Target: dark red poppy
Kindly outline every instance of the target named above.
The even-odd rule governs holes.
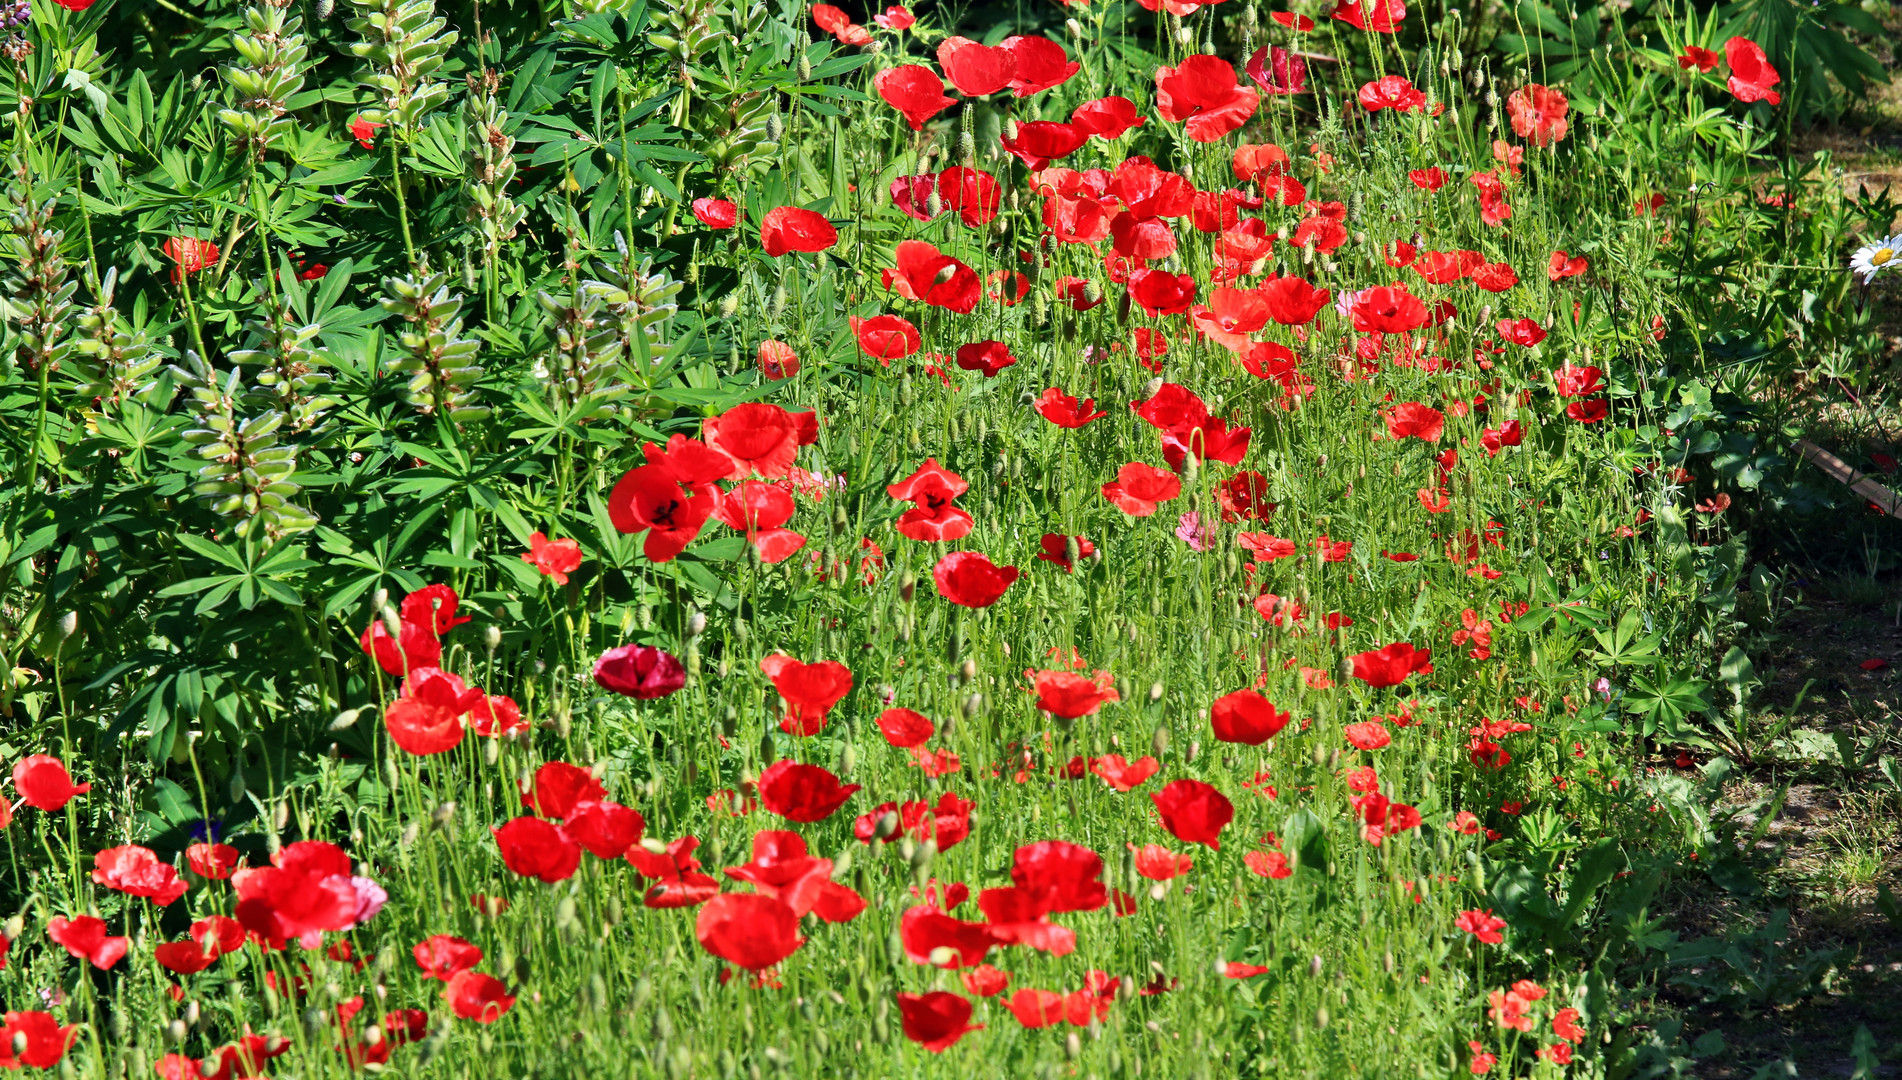
[[[1000,341],[988,340],[959,346],[955,357],[958,368],[982,372],[986,378],[994,378],[1001,370],[1016,363],[1018,359],[1012,355],[1008,347]]]
[[[819,252],[827,249],[837,242],[838,236],[836,229],[825,216],[812,210],[791,206],[781,206],[768,211],[761,223],[761,244],[768,256],[778,257],[790,252]]]
[[[1444,430],[1444,414],[1433,408],[1417,402],[1405,402],[1381,414],[1386,426],[1388,438],[1397,440],[1410,437],[1431,443],[1439,440]]]
[[[1433,669],[1430,660],[1431,650],[1418,650],[1409,643],[1401,642],[1351,656],[1351,675],[1377,688],[1397,685],[1416,673],[1431,673]]]
[[[997,567],[983,554],[976,552],[951,552],[942,557],[933,569],[933,579],[940,595],[958,605],[973,608],[989,607],[1001,598],[1020,573],[1016,566]]]
[[[921,130],[925,123],[938,113],[956,104],[956,100],[945,94],[943,81],[929,67],[913,64],[889,68],[877,73],[873,79],[874,89],[885,102],[903,114],[914,131]]]
[[[1035,403],[1035,408],[1045,419],[1062,428],[1077,429],[1108,414],[1095,409],[1094,398],[1079,400],[1055,388],[1047,388]]]
[[[159,861],[155,853],[146,848],[133,845],[124,845],[100,850],[94,857],[95,867],[91,875],[93,882],[127,895],[148,898],[161,907],[168,906],[187,892],[188,885],[171,865]]]
[[[1109,96],[1083,103],[1072,112],[1071,124],[1092,135],[1108,140],[1116,139],[1132,128],[1141,126],[1146,119],[1138,114],[1131,99],[1119,96]]]
[[[105,921],[95,916],[84,915],[71,919],[55,916],[47,920],[47,935],[50,940],[59,945],[75,958],[85,960],[100,970],[110,969],[124,957],[129,947],[128,938],[108,935]]]
[[[902,1028],[907,1038],[918,1043],[929,1052],[942,1053],[969,1032],[983,1029],[986,1025],[969,1023],[972,1010],[972,1002],[955,994],[943,991],[933,991],[922,994],[896,993]]]
[[[1127,515],[1139,517],[1153,515],[1160,503],[1169,501],[1180,495],[1181,481],[1174,473],[1142,463],[1133,462],[1124,465],[1119,471],[1117,479],[1105,483],[1101,490],[1106,499]]]
[[[1300,55],[1278,46],[1266,46],[1254,52],[1245,65],[1246,73],[1264,92],[1273,95],[1293,95],[1307,92],[1307,68],[1305,59]]]
[[[939,181],[936,175],[928,173],[907,176],[902,175],[892,180],[889,191],[893,205],[907,215],[921,221],[934,219],[929,200]]]
[[[866,319],[849,316],[849,322],[862,352],[866,355],[880,360],[888,367],[891,360],[910,356],[921,348],[922,340],[918,330],[911,322],[897,315],[885,314]]]
[[[715,956],[748,970],[758,971],[778,964],[797,950],[804,940],[798,933],[798,918],[789,905],[765,895],[728,893],[715,896],[701,908],[696,919],[695,934],[702,947]]]
[[[1028,673],[1032,681],[1038,708],[1062,719],[1072,720],[1093,714],[1102,704],[1119,701],[1120,696],[1107,673],[1099,673],[1095,678],[1070,672],[1051,670],[1041,670]]]
[[[852,673],[847,666],[836,661],[820,661],[808,664],[782,654],[773,654],[760,660],[760,666],[787,704],[788,712],[781,725],[782,730],[804,736],[816,734],[824,727],[828,711],[849,693],[853,684]]]
[[[1186,843],[1198,843],[1220,850],[1219,833],[1234,817],[1232,804],[1222,793],[1207,783],[1190,779],[1180,779],[1170,783],[1151,797],[1158,811],[1162,826],[1176,838]]]
[[[469,970],[481,963],[484,954],[480,948],[459,937],[437,934],[424,939],[413,947],[412,956],[426,978],[446,982],[461,971]]]
[[[593,666],[593,677],[597,684],[613,693],[644,700],[663,698],[677,692],[685,684],[685,669],[677,658],[657,647],[629,644],[606,650]]]
[[[693,201],[691,208],[695,218],[712,229],[725,230],[733,228],[737,224],[739,209],[736,204],[728,200],[713,198],[700,198]]]
[[[878,728],[892,746],[899,748],[909,748],[923,745],[935,731],[935,726],[929,718],[913,710],[901,708],[885,709],[876,720]]]
[[[1041,550],[1037,556],[1039,560],[1053,563],[1070,573],[1073,569],[1072,559],[1069,554],[1070,544],[1074,540],[1078,558],[1086,558],[1095,553],[1095,545],[1081,535],[1073,537],[1062,534],[1046,533],[1040,539]]]
[[[840,785],[836,776],[824,767],[782,760],[763,770],[758,781],[760,803],[767,810],[795,822],[810,823],[824,820],[838,810],[862,786],[857,784]]]
[[[1155,74],[1157,111],[1164,119],[1175,122],[1187,121],[1186,132],[1193,141],[1213,142],[1236,130],[1254,115],[1259,99],[1258,92],[1239,86],[1233,66],[1217,57],[1196,53],[1186,58],[1176,68],[1160,67]]]
[[[1218,698],[1211,707],[1211,721],[1215,736],[1219,741],[1249,745],[1260,745],[1278,734],[1292,718],[1290,713],[1280,711],[1257,691],[1245,689]]]
[[[513,819],[492,831],[506,866],[513,873],[551,883],[568,879],[578,868],[581,848],[559,827],[539,818],[526,816]]]
[[[1024,163],[1025,167],[1034,172],[1045,168],[1053,161],[1066,157],[1081,147],[1090,137],[1090,132],[1071,124],[1049,121],[1028,121],[1015,124],[1015,136],[1001,135],[999,141],[1003,149]]]
[[[466,969],[449,978],[442,996],[459,1018],[485,1024],[494,1023],[509,1011],[517,998],[507,993],[506,985],[492,976]]]

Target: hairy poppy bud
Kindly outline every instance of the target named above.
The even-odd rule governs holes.
[[[765,125],[765,134],[768,141],[777,143],[783,138],[785,131],[784,121],[778,112],[774,111],[768,115]]]
[[[895,846],[900,858],[908,864],[912,862],[917,853],[918,845],[911,836],[907,835],[900,838]]]
[[[389,602],[389,592],[387,588],[379,588],[373,593],[371,603],[372,609],[380,611],[388,606]]]
[[[362,709],[352,709],[339,712],[328,726],[328,731],[337,732],[345,730],[355,725],[358,720]]]
[[[396,610],[386,603],[382,608],[380,616],[385,630],[392,640],[401,640],[401,620]]]
[[[1151,748],[1153,755],[1159,758],[1166,754],[1169,746],[1169,729],[1165,726],[1158,726],[1153,736]]]
[[[60,616],[56,625],[56,636],[58,640],[63,641],[73,636],[77,628],[77,616],[76,611],[67,611]]]
[[[897,811],[888,811],[875,822],[874,835],[879,840],[887,839],[897,832],[900,821]]]
[[[965,699],[963,706],[963,715],[968,720],[975,719],[982,707],[983,697],[982,693],[974,693]]]
[[[1151,703],[1156,703],[1160,701],[1164,693],[1164,685],[1159,681],[1152,683],[1149,692],[1149,699]]]
[[[907,603],[912,602],[917,582],[916,576],[908,570],[901,580],[900,587],[900,595],[902,600]]]
[[[1065,28],[1067,33],[1074,39],[1081,40],[1084,36],[1084,29],[1080,23],[1074,18],[1069,18],[1065,20]]]

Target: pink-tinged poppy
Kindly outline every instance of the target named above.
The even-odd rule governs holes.
[[[1181,779],[1172,782],[1158,792],[1151,795],[1164,829],[1184,843],[1199,843],[1216,850],[1220,848],[1219,837],[1222,830],[1234,817],[1233,804],[1219,791],[1207,783],[1191,779]]]
[[[492,976],[470,970],[464,970],[449,978],[442,995],[457,1017],[485,1024],[494,1023],[511,1009],[517,998],[508,993],[504,983]]]
[[[1014,35],[1005,39],[998,47],[1010,56],[1012,71],[1009,86],[1017,98],[1027,97],[1066,82],[1080,70],[1081,63],[1070,60],[1060,44],[1038,35]]]
[[[480,964],[484,956],[480,948],[459,937],[437,934],[424,939],[413,947],[412,954],[425,979],[447,982],[462,971],[470,970]]]
[[[231,877],[241,859],[238,849],[229,845],[213,842],[192,844],[186,850],[187,863],[194,874],[212,880],[222,880]]]
[[[782,731],[803,736],[814,735],[824,728],[828,711],[849,693],[853,684],[852,673],[846,665],[836,661],[820,661],[808,664],[782,654],[773,654],[762,659],[759,665],[787,705],[788,712],[781,725]]]
[[[1037,412],[1050,422],[1062,428],[1077,429],[1108,414],[1096,409],[1094,398],[1080,400],[1055,388],[1047,388],[1034,404]]]
[[[1293,95],[1307,92],[1308,73],[1305,58],[1279,46],[1265,46],[1254,53],[1246,62],[1245,71],[1264,93],[1275,95]]]
[[[1490,909],[1484,910],[1469,910],[1461,912],[1455,922],[1456,928],[1472,935],[1480,942],[1488,944],[1502,944],[1504,939],[1501,933],[1508,925],[1507,921],[1493,915]]]
[[[1159,67],[1155,74],[1157,113],[1166,120],[1186,123],[1187,135],[1196,142],[1213,142],[1238,129],[1254,115],[1259,99],[1258,92],[1239,86],[1233,66],[1218,57],[1197,53],[1186,58],[1176,67]]]
[[[1108,96],[1083,103],[1073,111],[1070,122],[1073,126],[1091,135],[1108,140],[1117,139],[1129,130],[1141,126],[1146,119],[1138,114],[1131,99],[1119,96]]]
[[[838,241],[837,229],[823,215],[807,209],[791,206],[781,206],[768,211],[761,223],[761,244],[768,256],[777,257],[793,251],[810,253],[825,251]]]
[[[1280,732],[1292,718],[1290,713],[1279,710],[1257,691],[1245,689],[1217,698],[1211,708],[1211,720],[1215,737],[1220,741],[1254,746],[1262,744]]]
[[[1089,558],[1095,551],[1095,545],[1085,537],[1050,533],[1046,533],[1040,539],[1040,551],[1036,559],[1056,564],[1066,572],[1072,572],[1074,568],[1070,553],[1070,545],[1074,541],[1076,548],[1076,558]]]
[[[811,823],[824,820],[835,812],[862,787],[857,784],[840,785],[836,776],[822,766],[780,760],[764,770],[758,780],[760,805],[770,812],[799,823]]]
[[[58,758],[43,754],[33,754],[22,759],[13,766],[12,777],[15,789],[26,805],[47,812],[56,812],[64,808],[73,797],[91,791],[90,783],[75,784],[65,766]]]
[[[579,568],[582,558],[578,542],[572,539],[551,540],[538,530],[530,535],[530,550],[521,554],[522,560],[536,567],[542,575],[552,578],[557,586],[567,584],[571,573]]]
[[[170,237],[161,246],[161,252],[176,264],[173,271],[173,278],[176,283],[182,275],[187,275],[207,269],[217,263],[220,257],[220,250],[216,244],[206,240],[184,237]]]
[[[47,937],[77,959],[85,960],[100,970],[110,969],[124,957],[129,947],[129,940],[124,937],[108,935],[105,921],[95,916],[83,915],[72,919],[56,916],[47,920]]]
[[[1398,685],[1416,673],[1431,673],[1433,669],[1430,660],[1431,650],[1416,649],[1411,643],[1400,642],[1350,656],[1352,676],[1376,688]]]
[[[885,314],[869,318],[849,317],[849,321],[861,351],[868,356],[878,359],[888,367],[891,360],[911,356],[921,348],[922,340],[919,332],[911,322],[897,315]]]
[[[187,892],[188,885],[171,865],[159,861],[155,853],[144,847],[125,845],[101,850],[94,856],[95,867],[91,875],[94,883],[127,895],[148,898],[161,907],[168,906]]]
[[[1292,876],[1293,871],[1285,855],[1278,851],[1255,850],[1246,853],[1242,859],[1251,872],[1274,881]]]
[[[1193,868],[1193,859],[1188,855],[1175,853],[1159,844],[1146,844],[1140,847],[1130,842],[1127,847],[1133,854],[1133,863],[1137,874],[1144,878],[1155,881],[1166,881],[1186,874]]]
[[[1121,468],[1116,479],[1102,485],[1102,495],[1123,512],[1134,517],[1152,516],[1160,504],[1175,499],[1181,492],[1181,481],[1174,473],[1139,462],[1130,462]]]
[[[1368,0],[1365,5],[1362,0],[1337,0],[1336,5],[1329,17],[1364,31],[1379,33],[1395,33],[1406,15],[1406,7],[1403,0]]]
[[[1053,1025],[1064,1021],[1066,1012],[1064,995],[1051,991],[1026,988],[1019,990],[1008,999],[1006,1006],[1023,1027],[1034,1029]]]
[[[559,827],[539,818],[526,816],[513,819],[492,831],[507,869],[519,876],[536,878],[546,883],[554,883],[571,877],[579,866],[581,848]]]
[[[898,244],[896,250],[896,267],[884,270],[881,275],[884,287],[904,298],[961,313],[974,311],[981,294],[981,287],[974,270],[959,260],[941,253],[936,246],[922,240],[905,240]]]
[[[690,207],[694,217],[709,228],[717,230],[727,230],[736,227],[739,215],[738,205],[728,200],[708,197],[694,199]]]
[[[965,551],[946,553],[933,568],[933,580],[940,595],[955,604],[971,608],[986,608],[997,602],[1021,573],[1016,566],[997,567],[982,553]]]
[[[913,131],[919,131],[933,116],[956,103],[956,99],[945,95],[943,81],[928,67],[914,64],[890,68],[880,72],[873,79],[874,89],[884,101],[905,116]]]
[[[467,687],[459,676],[430,666],[411,670],[399,694],[385,710],[384,720],[393,742],[410,754],[431,755],[446,752],[460,743],[466,731],[464,716],[487,698],[481,689]]]
[[[1781,81],[1780,74],[1769,62],[1763,49],[1750,39],[1737,36],[1726,40],[1724,51],[1731,72],[1727,79],[1727,87],[1737,100],[1747,103],[1762,101],[1774,106],[1780,103],[1780,94],[1771,88]]]
[[[565,819],[579,802],[600,800],[606,796],[606,790],[589,770],[566,762],[550,761],[541,765],[520,797],[521,805],[542,818]]]
[[[4,1025],[0,1025],[0,1069],[13,1069],[22,1065],[39,1070],[50,1070],[60,1065],[65,1053],[79,1038],[79,1028],[77,1024],[61,1026],[50,1012],[34,1011],[7,1011]],[[66,0],[61,4],[72,10],[81,10],[90,5],[90,0],[73,7],[74,0]]]
[[[1413,85],[1411,80],[1401,75],[1389,75],[1362,85],[1357,94],[1357,100],[1366,111],[1374,112],[1389,109],[1399,112],[1405,112],[1423,108],[1426,103],[1426,95]]]
[[[1396,440],[1412,437],[1430,443],[1438,442],[1444,430],[1444,415],[1438,410],[1417,402],[1405,402],[1381,414],[1386,426],[1388,438]]]
[[[597,684],[613,693],[638,699],[649,700],[665,697],[681,689],[685,682],[685,671],[679,660],[663,650],[650,646],[629,644],[606,650],[593,666],[593,676]]]
[[[986,1025],[969,1023],[973,1007],[970,1001],[955,994],[943,991],[934,991],[922,994],[900,993],[896,995],[901,1016],[901,1025],[906,1037],[932,1053],[942,1053],[970,1032],[983,1029]]]
[[[916,18],[908,9],[901,5],[891,5],[883,12],[874,16],[873,21],[882,28],[896,32],[901,32],[915,24]]]
[[[947,80],[962,94],[972,97],[982,97],[1009,87],[1015,74],[1015,61],[1011,51],[999,46],[987,46],[963,37],[951,36],[937,46],[936,55]]]
[[[715,896],[701,908],[696,918],[695,937],[707,952],[739,967],[757,971],[777,965],[798,949],[804,940],[798,933],[798,918],[791,907],[778,899],[758,894],[729,893]]]
[[[921,746],[935,733],[936,727],[929,718],[913,710],[901,708],[885,709],[876,720],[878,728],[892,746],[900,749]]]
[[[1033,684],[1033,691],[1037,696],[1037,708],[1063,720],[1074,720],[1094,713],[1104,704],[1121,700],[1108,673],[1100,673],[1094,678],[1070,672],[1051,670],[1040,670],[1027,673]]]
[[[1681,70],[1686,70],[1695,67],[1702,73],[1707,73],[1715,69],[1721,55],[1712,50],[1688,44],[1683,53],[1676,58]]]
[[[1090,771],[1101,778],[1118,792],[1127,792],[1143,784],[1159,770],[1159,763],[1153,756],[1145,756],[1133,762],[1127,761],[1122,755],[1113,753],[1090,760]]]
[[[1563,92],[1537,84],[1529,84],[1508,95],[1507,109],[1514,132],[1535,147],[1544,147],[1564,139],[1568,131],[1569,102]]]

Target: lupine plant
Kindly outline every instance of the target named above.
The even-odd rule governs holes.
[[[0,875],[0,1067],[100,1077],[533,1076],[1661,1076],[1689,1068],[1687,958],[1714,955],[1656,915],[1674,892],[1752,879],[1736,817],[1713,807],[1731,762],[1652,768],[1660,742],[1736,738],[1755,684],[1743,632],[1776,616],[1780,582],[1750,562],[1748,520],[1817,496],[1791,477],[1772,404],[1818,375],[1873,389],[1846,252],[1894,213],[1787,156],[1787,63],[1693,11],[1663,12],[1591,62],[1588,98],[1479,39],[1458,7],[1432,17],[1396,1],[1085,4],[997,13],[686,0],[490,9],[420,0],[256,0],[187,12],[64,0],[6,8],[8,243],[0,580],[6,872]]]

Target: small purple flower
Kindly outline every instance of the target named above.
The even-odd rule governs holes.
[[[655,647],[638,645],[624,645],[607,651],[596,662],[593,669],[594,680],[602,687],[617,694],[647,700],[665,697],[681,689],[685,681],[684,667],[677,658]]]
[[[1215,545],[1216,535],[1212,524],[1205,524],[1200,516],[1195,512],[1187,512],[1180,515],[1176,536],[1197,552],[1206,551]]]
[[[1336,295],[1335,306],[1340,315],[1345,318],[1352,316],[1354,306],[1358,301],[1368,290],[1343,290]]]
[[[1609,703],[1612,695],[1612,685],[1607,677],[1600,676],[1593,684],[1592,689],[1601,696],[1602,701]]]
[[[374,880],[360,876],[352,876],[351,884],[356,894],[356,907],[353,921],[360,925],[375,917],[382,909],[389,899],[387,892]]]

